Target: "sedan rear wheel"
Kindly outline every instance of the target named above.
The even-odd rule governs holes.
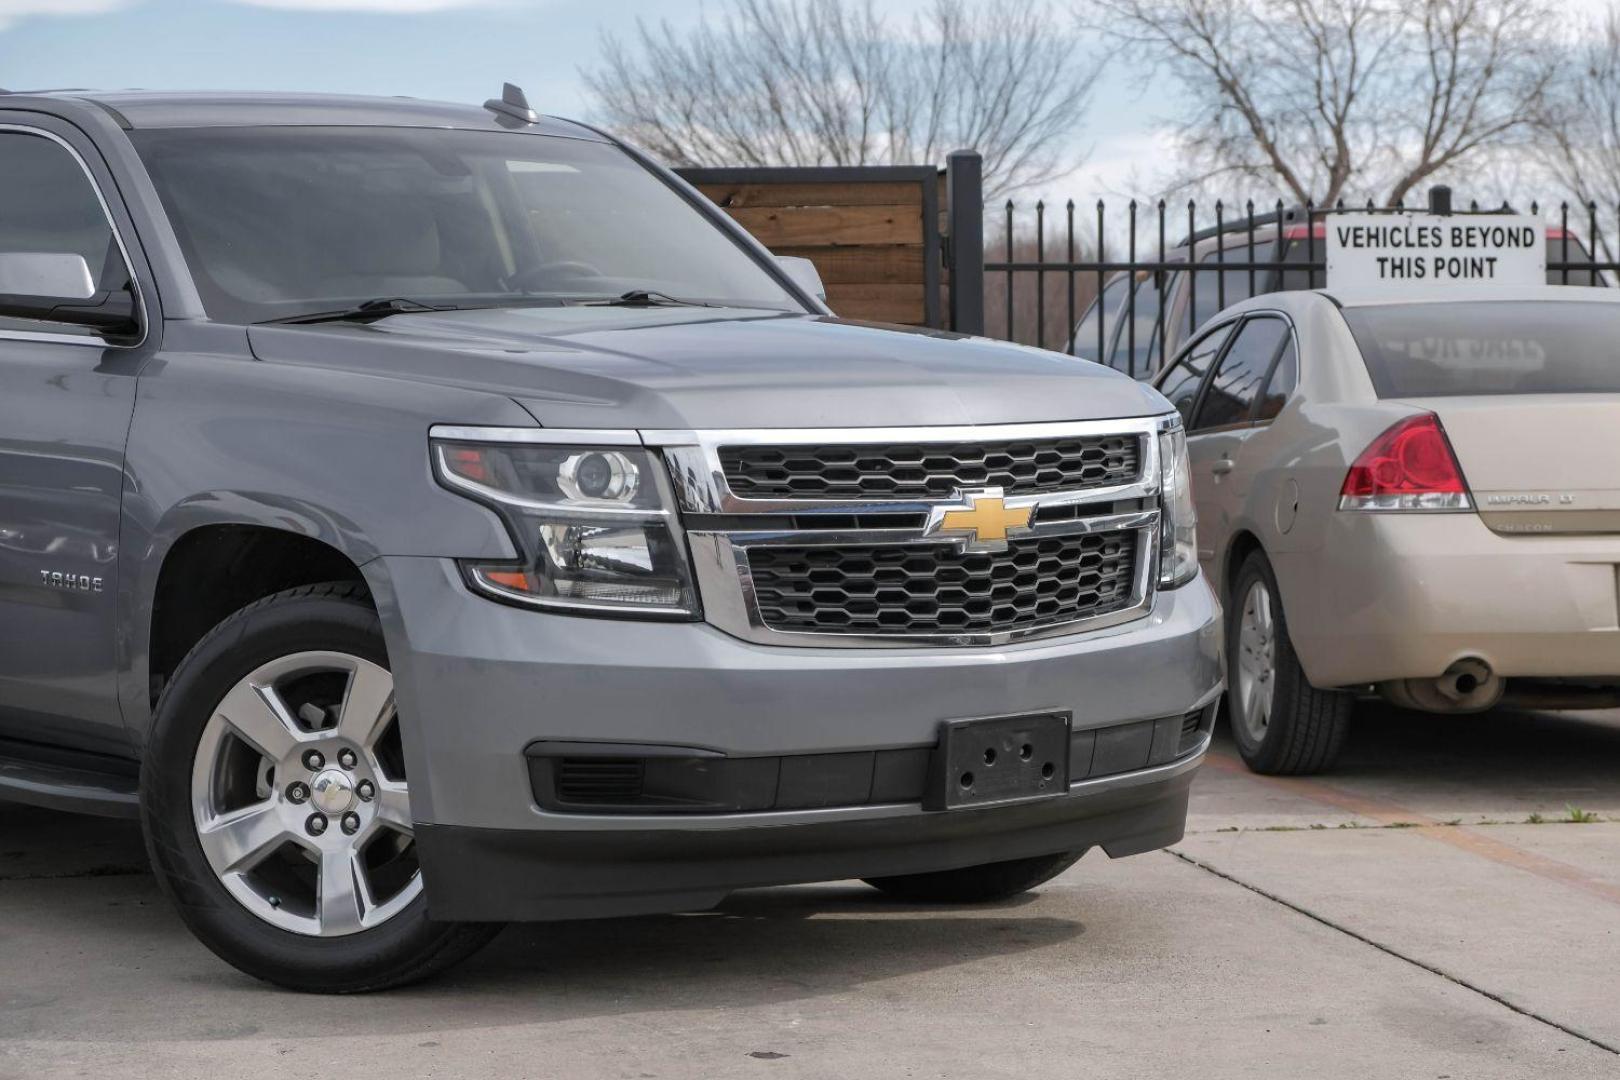
[[[1235,741],[1246,764],[1258,773],[1299,775],[1321,772],[1331,767],[1340,752],[1349,724],[1353,698],[1346,692],[1316,688],[1309,682],[1288,637],[1288,626],[1274,573],[1263,553],[1255,551],[1246,558],[1238,571],[1227,610],[1228,677],[1228,714]]]
[[[1242,724],[1250,741],[1257,744],[1264,740],[1273,709],[1276,681],[1276,644],[1271,592],[1264,579],[1254,578],[1240,604],[1238,647],[1232,658],[1235,668],[1232,679],[1234,722]]]

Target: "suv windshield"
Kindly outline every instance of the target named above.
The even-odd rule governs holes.
[[[1614,344],[1620,340],[1620,304],[1547,301],[1438,303],[1344,308],[1342,313],[1356,340],[1378,394],[1381,398],[1548,393],[1620,393],[1620,361]]]
[[[289,127],[152,130],[130,133],[173,223],[210,318],[242,324],[335,310],[372,300],[399,299],[432,306],[461,307],[614,299],[634,290],[692,303],[802,311],[803,307],[744,249],[656,175],[613,145],[563,137],[438,129]]]

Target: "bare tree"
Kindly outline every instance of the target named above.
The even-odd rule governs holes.
[[[938,0],[901,26],[892,25],[871,0],[725,0],[718,16],[706,14],[695,28],[682,34],[666,22],[639,24],[631,42],[605,36],[601,65],[582,74],[606,123],[674,165],[843,165],[941,162],[949,151],[967,146],[983,154],[987,198],[1052,179],[1078,165],[1073,138],[1087,107],[1096,71],[1078,62],[1078,30],[1061,22],[1043,0]]]
[[[1191,184],[1230,174],[1279,182],[1296,200],[1328,204],[1357,195],[1398,203],[1420,185],[1529,139],[1558,65],[1546,31],[1553,11],[1544,0],[1095,0],[1103,33],[1177,81],[1189,104],[1176,129],[1191,164],[1182,180]]]
[[[1620,7],[1611,7],[1602,20],[1580,26],[1553,94],[1549,94],[1538,136],[1542,160],[1558,183],[1581,204],[1596,204],[1605,215],[1620,205]],[[1602,235],[1593,238],[1604,250],[1607,259],[1616,258],[1612,237]]]

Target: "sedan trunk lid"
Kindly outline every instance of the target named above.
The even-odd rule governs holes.
[[[1404,399],[1398,403],[1437,413],[1453,447],[1483,522],[1496,532],[1509,535],[1575,533],[1620,533],[1620,394],[1456,396]]]

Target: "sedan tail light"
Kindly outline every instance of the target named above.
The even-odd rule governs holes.
[[[1431,412],[1405,418],[1382,433],[1365,449],[1350,468],[1340,489],[1340,510],[1409,511],[1470,511],[1473,505],[1459,464],[1437,416]]]

